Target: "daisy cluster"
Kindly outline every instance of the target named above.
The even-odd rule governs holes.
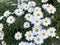
[[[3,40],[4,34],[2,30],[3,29],[3,25],[4,24],[0,23],[0,40]]]
[[[51,4],[46,3],[48,4],[43,4],[42,7],[50,14],[54,14],[56,12],[56,8]]]
[[[5,41],[2,40],[4,40],[4,34],[3,29],[4,27],[2,23],[0,23],[0,41],[2,41],[1,43],[2,45],[6,45]]]
[[[44,41],[46,39],[50,37],[54,38],[53,37],[56,37],[57,34],[56,34],[56,29],[54,27],[50,27],[48,29],[44,29],[44,26],[48,27],[49,25],[51,25],[52,22],[51,22],[51,18],[47,17],[44,18],[44,15],[41,8],[40,7],[36,7],[36,3],[34,1],[30,1],[28,3],[25,3],[24,2],[19,5],[18,8],[14,10],[14,12],[11,12],[8,10],[4,12],[3,16],[0,16],[0,20],[2,20],[5,16],[7,19],[6,19],[6,23],[8,23],[9,26],[12,24],[15,23],[16,20],[16,17],[13,16],[13,15],[10,14],[15,14],[15,16],[17,16],[19,19],[21,16],[24,15],[24,17],[27,20],[27,22],[24,22],[23,27],[24,27],[24,29],[30,28],[31,26],[30,26],[32,24],[33,25],[32,29],[30,31],[27,31],[24,36],[25,36],[25,38],[28,42],[21,41],[18,45],[40,45],[45,42]],[[44,4],[42,6],[50,15],[51,13],[54,14],[56,12],[56,8],[52,4]],[[21,40],[23,36],[22,32],[20,32],[19,31],[15,33],[14,37],[16,40]],[[4,28],[2,23],[0,23],[0,40],[3,40],[4,37],[4,33],[2,32],[2,30]],[[46,1],[45,0],[41,2],[44,2],[45,1],[45,2],[49,0],[46,0]],[[27,12],[27,13],[24,13]],[[58,37],[57,38],[58,38]],[[28,43],[29,42],[29,43]]]

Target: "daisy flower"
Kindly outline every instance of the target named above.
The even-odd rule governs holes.
[[[34,37],[32,32],[30,31],[28,31],[28,33],[27,31],[25,35],[26,39],[26,40],[30,41],[33,40],[33,36]]]
[[[24,18],[29,21],[32,22],[33,20],[33,15],[29,13],[27,14],[26,14]]]
[[[28,4],[24,4],[23,6],[24,10],[28,10],[30,6]]]
[[[20,40],[22,37],[22,33],[18,32],[14,34],[16,35],[14,36],[16,40]]]
[[[54,27],[50,27],[50,29],[49,27],[47,31],[49,36],[54,37],[56,36],[56,32],[55,34],[56,29]]]
[[[57,0],[58,3],[60,3],[60,0]]]
[[[38,12],[42,10],[41,9],[40,7],[35,7],[34,11]]]
[[[0,40],[3,40],[4,38],[4,32],[2,31],[0,31]]]
[[[19,8],[20,9],[16,9],[14,12],[18,17],[24,14],[24,13],[23,9]]]
[[[23,26],[25,27],[23,28],[29,28],[30,27],[30,23],[28,22],[24,22]]]
[[[40,33],[40,35],[41,35],[43,39],[47,39],[48,38],[48,34],[47,30],[43,29]]]
[[[2,31],[3,27],[3,25],[4,24],[0,23],[0,31]]]
[[[38,45],[40,44],[41,45],[44,41],[42,37],[41,36],[38,36],[34,37],[34,43],[36,43]]]
[[[33,15],[40,19],[43,18],[43,13],[40,11],[36,11],[36,13],[35,11]]]
[[[52,7],[52,4],[46,3],[48,4],[44,4],[42,5],[43,9],[46,9]]]
[[[43,4],[42,7],[44,9],[46,9],[46,4]]]
[[[42,29],[42,27],[40,26],[34,26],[32,29],[33,34],[35,35],[40,34],[40,32]]]
[[[52,7],[52,4],[47,3],[46,5],[46,9]]]
[[[56,12],[56,8],[51,4],[50,4],[46,3],[48,4],[43,4],[42,6],[45,10],[46,8],[46,11],[50,14],[54,14]]]
[[[58,39],[60,38],[59,36],[58,36],[55,37]]]
[[[36,5],[37,4],[33,1],[29,1],[28,4],[31,6],[35,7]]]
[[[9,11],[5,11],[3,15],[6,17],[8,17],[11,13]]]
[[[29,8],[28,11],[30,13],[32,13],[34,9],[35,8]]]
[[[28,45],[28,43],[26,42],[20,42],[19,45]]]
[[[56,8],[52,6],[52,7],[46,9],[49,14],[54,14],[56,12]]]
[[[45,3],[49,0],[41,0],[42,3]]]
[[[15,17],[11,16],[9,16],[6,21],[7,23],[11,24],[15,22]]]
[[[2,41],[2,45],[6,45],[6,42],[4,41]]]
[[[39,18],[35,17],[34,16],[33,23],[35,25],[40,25],[42,22]]]
[[[46,18],[42,20],[42,24],[45,26],[47,26],[51,24],[51,19],[46,17]]]

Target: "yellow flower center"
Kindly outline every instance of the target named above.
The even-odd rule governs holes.
[[[40,41],[40,38],[37,38],[37,41]]]
[[[50,6],[48,3],[47,7],[49,8]]]
[[[7,12],[6,15],[9,15]]]
[[[53,34],[53,31],[51,29],[50,33]]]
[[[18,14],[19,13],[22,11],[18,10]]]
[[[1,29],[3,26],[0,26]]]
[[[11,21],[14,19],[10,18],[10,22]]]
[[[25,25],[28,26],[28,24]]]
[[[38,32],[38,31],[37,27],[35,31]]]
[[[20,37],[20,34],[18,34],[17,37]]]
[[[31,4],[32,5],[33,5],[32,1]]]
[[[48,23],[47,19],[46,21],[45,19],[45,23]]]
[[[25,8],[28,8],[28,6],[25,6]]]
[[[54,9],[50,9],[51,13],[53,10]]]
[[[35,10],[38,11],[38,9]]]
[[[41,34],[44,36],[47,34],[43,33]]]
[[[37,13],[37,16],[40,16],[40,13]]]
[[[36,24],[37,23],[40,21],[36,20]]]
[[[32,9],[29,11],[32,12]]]
[[[31,37],[31,34],[28,34],[28,37]]]
[[[27,17],[30,18],[30,16]]]

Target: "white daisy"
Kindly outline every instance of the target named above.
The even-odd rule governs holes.
[[[43,4],[42,7],[44,9],[46,9],[46,4]]]
[[[11,13],[12,12],[6,11],[5,11],[3,15],[6,17],[8,17]]]
[[[32,13],[34,9],[33,8],[29,8],[28,11],[30,13]]]
[[[35,7],[34,11],[38,12],[42,10],[41,9],[40,7]]]
[[[2,31],[0,31],[0,40],[3,40],[4,38],[4,32]]]
[[[15,22],[15,17],[11,16],[9,16],[6,21],[7,23],[11,24]]]
[[[47,39],[48,38],[48,34],[47,30],[43,29],[40,34],[41,35],[43,39]]]
[[[34,16],[35,16],[40,19],[43,18],[43,13],[40,11],[36,11],[35,13],[34,11]]]
[[[13,12],[18,16],[20,16],[24,14],[24,13],[23,9],[19,8],[20,9],[17,9]]]
[[[24,18],[29,21],[32,22],[33,20],[33,15],[29,13],[27,14],[26,14]]]
[[[60,0],[57,0],[58,3],[60,3]]]
[[[18,5],[18,9],[22,9],[23,11],[23,6],[24,5],[20,4]]]
[[[56,8],[52,6],[52,7],[46,9],[49,14],[54,14],[56,12]]]
[[[34,37],[34,43],[39,44],[41,45],[44,41],[42,37],[41,36],[38,36]]]
[[[30,6],[28,4],[24,4],[23,6],[24,10],[28,10]]]
[[[35,17],[34,16],[33,23],[35,25],[40,25],[42,22],[39,18]]]
[[[28,45],[28,43],[26,42],[20,42],[19,45]]]
[[[37,4],[33,1],[29,1],[28,5],[29,4],[31,6],[35,7],[36,5]]]
[[[50,14],[54,14],[56,12],[56,8],[51,4],[50,4],[46,3],[48,4],[43,4],[42,6],[45,10],[46,8],[46,11]]]
[[[44,4],[41,6],[45,9],[52,7],[52,4],[50,4],[46,3],[48,4]]]
[[[4,41],[2,41],[2,45],[6,45],[6,42]]]
[[[55,34],[56,29],[54,27],[50,27],[50,29],[49,27],[47,31],[49,36],[54,37],[56,36],[56,32]]]
[[[25,34],[26,40],[30,41],[33,40],[34,37],[32,32],[31,31],[27,31],[29,32],[25,32],[27,33]]]
[[[14,36],[16,40],[20,40],[22,37],[22,33],[18,32],[14,34],[16,35]]]
[[[58,36],[55,37],[58,39],[60,38],[59,36]]]
[[[3,27],[3,25],[4,24],[0,23],[0,31],[2,31]]]
[[[2,20],[4,17],[5,16],[0,16],[0,20]]]
[[[42,20],[42,24],[45,26],[47,26],[51,24],[51,19],[46,17],[46,18]]]
[[[49,0],[41,0],[42,3],[45,3]]]
[[[25,27],[23,28],[29,28],[30,27],[30,23],[28,22],[24,22],[23,26]]]
[[[40,34],[40,32],[42,29],[42,27],[40,26],[34,26],[32,29],[34,35]]]

